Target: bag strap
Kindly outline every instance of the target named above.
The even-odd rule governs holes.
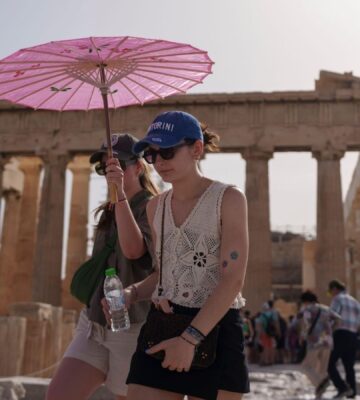
[[[169,191],[165,196],[164,198],[162,210],[161,227],[160,249],[159,266],[159,277],[158,290],[158,294],[159,298],[161,296],[163,292],[162,281],[162,277],[163,257],[163,243],[164,229],[165,209],[166,200],[169,193]]]
[[[311,326],[309,330],[308,331],[307,336],[311,335],[311,333],[312,333],[319,318],[321,313],[321,308],[319,308],[318,312],[314,320],[313,321]]]

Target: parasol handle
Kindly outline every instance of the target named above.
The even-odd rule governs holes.
[[[102,100],[103,98],[105,116],[106,134],[108,154],[108,158],[113,158],[113,153],[112,149],[110,124],[109,111],[107,93],[108,95],[108,88],[106,87],[104,65],[100,65],[100,75],[103,86],[100,90],[101,90]],[[118,197],[117,188],[114,183],[109,183],[109,192],[110,201],[113,205],[118,202]]]
[[[112,143],[111,144],[110,127],[108,109],[106,106],[105,109],[106,131],[107,142],[108,156],[108,159],[113,158]],[[111,204],[114,204],[118,202],[117,186],[113,183],[109,183],[108,188],[109,186],[109,195]],[[106,96],[103,95],[104,103],[105,106],[105,102],[107,106],[107,96],[105,95]]]

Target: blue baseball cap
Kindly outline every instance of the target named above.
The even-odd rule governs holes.
[[[203,135],[199,121],[195,117],[188,113],[181,111],[171,111],[162,113],[157,116],[149,127],[146,137],[135,144],[132,151],[136,154],[141,153],[144,149],[150,145],[155,145],[164,148],[172,147],[180,143],[185,139],[204,140]]]

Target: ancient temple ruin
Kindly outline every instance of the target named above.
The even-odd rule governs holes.
[[[341,191],[340,162],[346,151],[360,151],[360,79],[349,73],[340,74],[321,71],[314,90],[265,93],[201,94],[172,97],[158,102],[110,111],[111,127],[114,132],[131,132],[140,138],[155,115],[168,109],[180,109],[191,113],[221,134],[221,152],[237,152],[246,162],[246,192],[249,210],[250,250],[245,292],[249,308],[256,310],[271,294],[271,242],[269,208],[269,183],[268,162],[276,152],[310,152],[317,161],[317,237],[314,256],[316,290],[324,301],[328,281],[336,277],[346,281],[344,214]],[[97,149],[103,140],[104,132],[103,114],[101,110],[85,112],[58,112],[33,110],[0,102],[0,189],[2,224],[0,259],[0,315],[23,317],[24,310],[13,304],[49,304],[55,308],[80,309],[69,293],[69,280],[76,268],[86,257],[89,180],[91,171],[87,156]],[[65,281],[61,279],[64,213],[65,172],[67,168],[71,169],[73,177],[66,273]]]

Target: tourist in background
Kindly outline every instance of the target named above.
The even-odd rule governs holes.
[[[299,344],[299,340],[300,336],[299,331],[300,329],[298,321],[296,316],[290,315],[288,320],[288,327],[286,339],[287,362],[292,363],[297,363],[298,359],[298,354],[300,345]]]
[[[251,319],[251,314],[249,310],[245,310],[243,314],[243,331],[245,347],[245,352],[248,362],[252,362],[253,355],[252,355],[254,347],[254,340],[255,332],[253,324],[253,322]]]
[[[275,337],[276,345],[276,363],[277,363],[281,364],[285,362],[286,358],[286,341],[288,326],[286,321],[279,312],[278,314],[279,334]]]
[[[355,364],[357,348],[357,333],[360,327],[360,304],[357,300],[347,293],[345,284],[338,280],[334,280],[329,283],[329,293],[332,298],[330,308],[335,312],[341,316],[341,321],[336,327],[333,334],[334,346],[330,356],[329,367],[328,371],[331,380],[338,391],[337,399],[346,396],[349,398],[356,398],[357,391],[354,366]],[[338,371],[336,364],[339,359],[342,361],[345,371],[346,381],[343,380]]]
[[[276,350],[276,339],[279,335],[279,330],[278,313],[272,308],[273,304],[268,302],[264,302],[262,306],[261,312],[257,318],[255,323],[257,347],[260,353],[259,365],[263,366],[267,366],[275,364]]]
[[[301,368],[315,387],[315,395],[316,399],[320,399],[330,382],[328,376],[328,366],[331,350],[333,346],[332,333],[332,327],[340,320],[340,316],[326,306],[318,303],[317,297],[312,291],[307,291],[301,294],[300,299],[302,306],[299,316],[302,318],[302,336],[306,346],[306,353],[304,359],[301,364]]]

